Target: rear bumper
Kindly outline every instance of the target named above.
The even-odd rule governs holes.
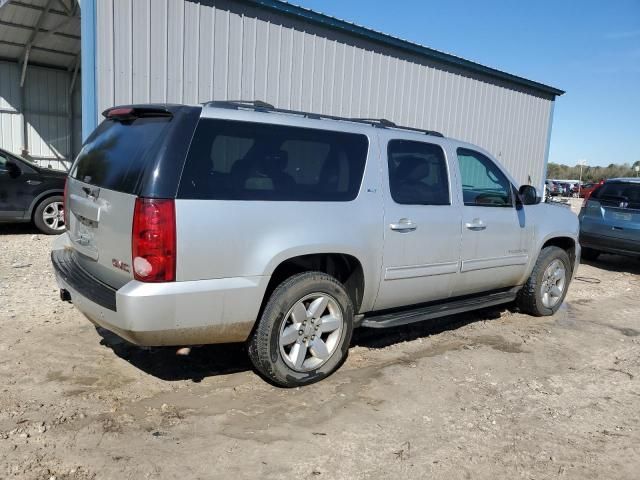
[[[630,256],[636,256],[640,255],[640,239],[636,241],[607,236],[590,234],[582,231],[580,233],[580,243],[583,248],[590,248],[604,252]]]
[[[100,282],[78,266],[73,259],[74,253],[66,248],[54,249],[52,262],[59,287],[68,291],[72,302],[91,322],[112,331],[132,343],[144,346],[178,346],[217,343],[241,342],[247,339],[256,320],[269,277],[260,276],[164,283],[144,283],[133,280],[117,290]]]

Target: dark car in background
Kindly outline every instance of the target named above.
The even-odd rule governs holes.
[[[46,234],[61,234],[65,229],[63,196],[66,176],[66,172],[43,168],[30,161],[0,149],[0,223],[33,222],[39,230]]]
[[[545,184],[546,188],[546,192],[548,196],[556,196],[561,194],[560,189],[557,183],[551,180],[546,180]]]
[[[632,256],[640,256],[640,178],[618,178],[608,180],[592,192],[586,199],[579,215],[580,223],[580,243],[582,247],[582,257],[588,260],[595,260],[602,253],[609,253]]]

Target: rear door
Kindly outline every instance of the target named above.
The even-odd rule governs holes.
[[[459,271],[461,212],[457,197],[453,196],[451,186],[456,184],[448,167],[445,152],[437,140],[415,141],[415,136],[404,139],[381,136],[382,150],[388,152],[382,168],[384,172],[384,242],[383,261],[379,291],[375,306],[378,310],[444,299],[450,296]]]
[[[68,234],[76,253],[77,260],[83,268],[100,280],[116,288],[120,287],[133,278],[131,252],[132,222],[136,198],[142,191],[145,183],[157,173],[157,157],[175,119],[168,115],[155,115],[148,113],[137,117],[131,114],[114,115],[106,119],[87,140],[71,169],[67,187],[68,203]]]
[[[516,192],[510,181],[497,165],[487,156],[475,150],[467,148],[457,148],[456,152],[462,187],[462,219],[461,274],[455,289],[455,295],[462,295],[515,286],[523,276],[529,257],[533,226],[526,220],[526,210],[522,208],[516,209]]]

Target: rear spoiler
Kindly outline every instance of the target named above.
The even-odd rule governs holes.
[[[128,107],[113,107],[104,111],[102,114],[106,119],[110,119],[118,121],[130,121],[139,118],[160,117],[173,118],[173,114],[168,108],[152,106],[130,106]]]

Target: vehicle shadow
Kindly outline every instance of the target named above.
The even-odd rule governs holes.
[[[244,344],[231,344],[209,345],[193,347],[189,355],[176,355],[177,347],[167,347],[145,348],[133,345],[115,334],[98,326],[95,331],[102,337],[100,344],[110,348],[115,354],[143,372],[154,376],[162,380],[171,381],[190,380],[197,383],[208,377],[215,376],[220,376],[252,370],[252,366],[248,358]]]
[[[31,234],[44,235],[31,223],[0,223],[0,235],[24,235]]]
[[[240,343],[234,344],[206,345],[192,348],[191,353],[185,356],[176,355],[177,347],[166,347],[144,348],[131,344],[114,333],[100,327],[95,328],[101,338],[100,344],[109,348],[118,356],[143,372],[165,381],[177,381],[190,380],[197,383],[208,377],[228,375],[248,371],[252,371],[262,377],[253,367],[249,361],[245,345]],[[355,329],[350,347],[359,346],[374,349],[384,348],[395,344],[431,336],[475,322],[496,319],[508,308],[504,306],[488,308],[476,311],[403,326],[383,329],[365,328]],[[270,383],[269,379],[264,379]]]
[[[591,260],[581,259],[581,263],[597,268],[614,272],[623,272],[640,275],[640,262],[639,258],[610,254],[601,253],[595,261]]]

